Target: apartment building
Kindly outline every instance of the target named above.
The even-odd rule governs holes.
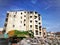
[[[25,31],[32,30],[34,32],[34,36],[37,37],[42,37],[43,36],[42,29],[42,19],[40,15],[41,14],[36,13],[38,12],[32,11],[27,11],[21,10],[19,11],[7,11],[7,14],[4,26],[4,31],[7,33],[12,30],[14,30]]]

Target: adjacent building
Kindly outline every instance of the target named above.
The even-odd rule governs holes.
[[[0,34],[2,34],[3,28],[0,28]]]
[[[47,36],[46,28],[42,28],[43,33],[43,37],[46,38]]]
[[[60,32],[56,32],[55,34],[57,39],[60,39]]]
[[[42,37],[43,36],[42,29],[42,19],[40,15],[41,14],[36,13],[38,12],[32,11],[25,11],[21,10],[19,11],[8,11],[7,14],[4,26],[4,31],[6,31],[6,33],[7,33],[12,30],[14,30],[25,31],[32,30],[34,32],[34,36],[37,37]]]
[[[55,37],[55,33],[53,32],[47,32],[47,38],[52,39],[56,38]]]

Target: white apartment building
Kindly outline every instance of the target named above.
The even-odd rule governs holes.
[[[14,30],[25,31],[32,30],[34,32],[34,36],[37,37],[42,37],[43,36],[42,29],[42,19],[40,15],[41,14],[36,13],[38,12],[32,11],[25,11],[21,10],[19,11],[8,11],[7,14],[5,22],[4,29],[6,32],[7,33],[12,30]]]

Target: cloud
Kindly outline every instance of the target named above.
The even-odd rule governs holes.
[[[52,5],[45,7],[45,11],[46,10],[52,7]]]
[[[23,8],[13,5],[9,7],[9,10],[23,10]]]
[[[60,0],[46,0],[45,2],[44,0],[42,4],[46,5],[44,6],[44,10],[45,8],[46,10],[52,7],[53,8],[58,8],[59,7],[60,9]]]
[[[57,25],[54,25],[48,28],[47,30],[50,31],[55,32],[60,31],[60,24],[55,24]]]
[[[32,0],[30,1],[34,4],[36,4],[37,0]]]

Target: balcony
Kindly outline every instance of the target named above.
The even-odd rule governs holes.
[[[6,22],[4,26],[6,27],[7,26]]]
[[[7,13],[7,18],[9,15],[9,13]]]
[[[5,21],[6,21],[7,23],[8,19],[7,17]]]

